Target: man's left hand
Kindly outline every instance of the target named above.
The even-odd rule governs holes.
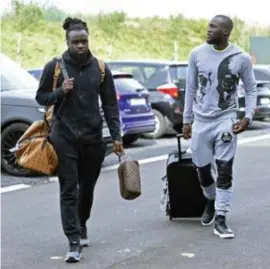
[[[243,119],[242,119],[238,122],[234,124],[233,125],[233,131],[236,135],[237,134],[241,133],[248,129],[249,124],[249,120],[245,118]]]
[[[113,142],[113,149],[114,153],[116,153],[118,155],[122,155],[124,154],[124,150],[123,145],[121,141],[116,140],[116,141]]]

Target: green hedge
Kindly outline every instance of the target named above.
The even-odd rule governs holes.
[[[114,12],[110,14],[100,14],[96,16],[79,16],[87,21],[90,33],[90,47],[94,54],[104,59],[108,59],[108,45],[112,47],[111,59],[143,58],[168,59],[172,59],[174,54],[174,45],[176,42],[178,49],[177,56],[179,60],[186,60],[191,48],[203,42],[205,38],[207,25],[207,20],[201,20],[188,19],[181,15],[171,17],[167,19],[158,17],[146,18],[128,18],[125,13]],[[27,68],[31,68],[43,66],[46,61],[59,54],[66,49],[65,38],[65,33],[61,26],[63,18],[67,15],[53,7],[47,8],[38,6],[34,4],[21,4],[17,1],[15,1],[13,12],[2,17],[2,34],[1,36],[2,52],[16,60],[18,47],[18,33],[22,33],[21,52],[21,62],[23,67]],[[232,34],[232,41],[236,43],[247,51],[249,50],[249,36],[256,34],[269,35],[270,30],[266,28],[249,27],[241,20],[234,18],[235,28]]]

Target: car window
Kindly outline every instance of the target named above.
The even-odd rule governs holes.
[[[5,55],[1,54],[1,82],[2,84],[2,79],[5,86],[6,87],[1,87],[1,91],[14,90],[37,90],[38,86],[38,81],[23,68],[18,65],[18,64],[7,57]]]
[[[108,63],[108,65],[111,70],[115,70],[129,73],[146,88],[151,89],[157,88],[159,86],[168,82],[169,80],[169,74],[167,65],[145,64],[113,63]]]
[[[13,89],[11,88],[15,87],[1,74],[1,92],[5,91],[9,91]]]
[[[168,67],[166,66],[164,67],[162,67],[156,68],[155,72],[152,74],[150,76],[146,81],[145,83],[145,87],[149,89],[154,89],[163,84],[165,84],[169,82],[169,74]]]
[[[257,68],[254,68],[254,72],[256,80],[269,81],[270,81],[270,68],[269,70],[265,68],[266,69],[260,68],[262,69]]]
[[[153,75],[156,71],[157,69],[157,67],[145,67],[143,68],[144,72],[146,78],[149,79],[149,77]]]
[[[186,65],[187,66],[181,65],[174,65],[170,66],[169,70],[172,81],[186,80],[188,70],[188,66]]]
[[[138,91],[144,90],[144,88],[139,82],[132,78],[115,78],[114,81],[115,86],[117,91],[120,93],[135,93]]]
[[[136,80],[143,84],[144,82],[145,84],[145,77],[140,66],[136,65],[129,65],[123,64],[125,65],[119,64],[108,64],[109,68],[112,70],[116,70],[122,72],[128,73],[132,75],[134,78]]]
[[[43,69],[37,69],[33,70],[28,70],[28,71],[32,76],[38,80],[40,80],[42,75]]]

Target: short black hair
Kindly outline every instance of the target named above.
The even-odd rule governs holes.
[[[75,30],[86,30],[86,31],[89,35],[89,31],[88,28],[87,23],[78,18],[75,18],[67,17],[64,21],[62,26],[63,28],[66,32],[66,39],[68,39],[68,35],[70,31]]]
[[[216,15],[215,18],[220,18],[224,21],[224,25],[230,32],[232,31],[234,26],[233,22],[231,18],[225,15]]]

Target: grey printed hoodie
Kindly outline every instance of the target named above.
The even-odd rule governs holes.
[[[228,47],[222,51],[215,50],[213,46],[208,44],[204,44],[194,48],[190,54],[185,96],[184,123],[191,123],[193,119],[208,121],[224,118],[236,118],[238,106],[237,93],[237,85],[240,79],[243,81],[246,92],[246,106],[245,117],[252,120],[256,106],[257,92],[256,82],[253,70],[252,63],[250,56],[241,49],[235,45],[230,43]]]

